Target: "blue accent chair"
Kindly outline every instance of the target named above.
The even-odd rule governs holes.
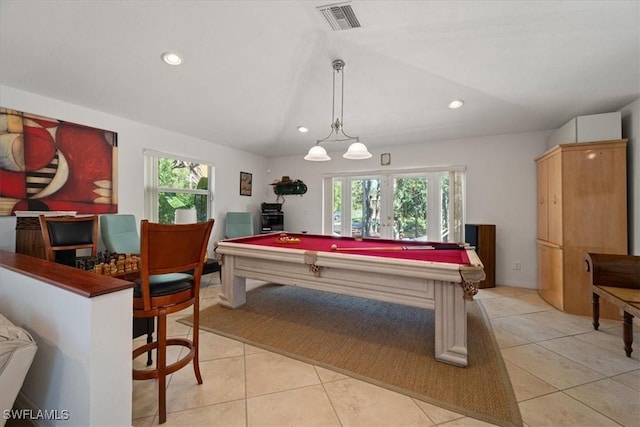
[[[225,238],[234,238],[254,235],[253,217],[250,212],[227,212],[226,216],[225,233]]]
[[[135,216],[131,214],[106,214],[100,216],[100,226],[102,239],[108,251],[111,252],[124,254],[128,253],[135,254],[140,254],[140,240],[137,229],[137,225]]]

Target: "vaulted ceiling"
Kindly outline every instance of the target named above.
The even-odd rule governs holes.
[[[574,116],[614,111],[640,97],[640,1],[351,1],[352,7],[362,27],[334,32],[317,8],[332,1],[0,1],[0,83],[6,85],[269,157],[304,153],[331,130],[332,60],[345,60],[344,130],[371,147],[557,128]],[[165,51],[178,52],[185,58],[181,66],[164,65],[159,56]],[[452,99],[464,99],[464,106],[454,111],[447,106]],[[300,124],[311,129],[304,135],[296,130]]]

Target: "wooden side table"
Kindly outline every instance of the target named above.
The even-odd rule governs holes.
[[[44,247],[44,243],[39,221],[39,215],[43,214],[49,216],[75,216],[77,211],[16,211],[16,227],[15,252],[43,259],[47,259]]]
[[[43,259],[46,259],[42,234],[38,217],[17,217],[16,226],[15,252]]]

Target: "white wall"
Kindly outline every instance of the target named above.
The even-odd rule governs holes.
[[[352,162],[342,158],[342,151],[328,154],[333,158],[328,162],[306,162],[301,155],[271,159],[268,183],[284,175],[303,180],[308,185],[308,193],[302,196],[287,196],[283,209],[285,213],[285,228],[290,232],[306,230],[312,233],[320,233],[322,225],[322,195],[321,182],[323,173],[362,170],[377,170],[388,171],[394,169],[452,165],[466,165],[466,223],[496,224],[496,240],[497,249],[496,280],[498,284],[536,288],[537,267],[535,239],[536,231],[536,190],[535,159],[545,151],[548,132],[529,133],[472,138],[461,140],[399,146],[372,149],[373,159]],[[391,166],[380,167],[380,155],[383,151],[391,153]],[[272,201],[276,199],[272,191],[270,187],[266,191]],[[522,270],[514,270],[515,261],[521,262]]]
[[[621,109],[622,117],[622,137],[628,139],[628,149],[627,153],[628,157],[628,203],[629,241],[629,254],[636,255],[640,255],[640,98]]]
[[[466,223],[496,223],[497,235],[497,254],[496,279],[498,284],[536,288],[535,213],[535,159],[545,151],[548,132],[540,132],[482,137],[403,146],[393,146],[372,150],[374,158],[363,161],[348,161],[341,158],[342,151],[331,153],[333,160],[329,162],[305,162],[300,155],[268,159],[206,141],[138,123],[119,117],[0,85],[0,104],[5,107],[118,132],[119,148],[119,213],[134,213],[140,219],[143,215],[143,150],[147,148],[196,158],[215,166],[216,199],[214,203],[215,224],[212,241],[220,239],[224,233],[224,214],[228,211],[249,211],[254,213],[258,231],[260,202],[275,202],[276,197],[270,184],[284,175],[303,180],[310,189],[304,196],[287,196],[285,206],[285,227],[291,231],[320,232],[322,223],[321,177],[322,173],[451,165],[465,165],[467,169],[467,192]],[[640,182],[640,99],[622,109],[624,139],[629,137],[630,253],[640,254],[640,185],[634,183]],[[15,247],[15,217],[0,217],[0,249],[13,251]],[[253,173],[253,195],[249,197],[239,195],[239,171]],[[391,165],[383,167],[378,163],[382,152],[391,152]],[[514,270],[515,261],[521,262],[522,270]]]
[[[158,151],[194,158],[215,166],[215,182],[216,192],[214,204],[214,217],[216,221],[214,227],[212,241],[221,239],[224,233],[224,214],[228,211],[249,211],[255,213],[257,222],[260,202],[264,201],[263,195],[259,195],[254,191],[251,197],[239,195],[239,181],[240,171],[253,173],[253,188],[264,188],[267,159],[210,142],[149,126],[122,118],[5,86],[0,85],[0,106],[21,111],[117,132],[118,136],[118,177],[119,213],[134,213],[138,219],[143,219],[144,203],[143,185],[144,181],[143,158],[143,149],[148,148]],[[0,249],[15,251],[15,217],[0,217]],[[215,125],[214,117],[211,125]]]

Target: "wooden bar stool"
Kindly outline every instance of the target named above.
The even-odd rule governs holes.
[[[100,216],[100,233],[107,250],[112,253],[140,255],[140,238],[138,233],[136,219],[133,214],[104,214]],[[153,341],[153,334],[155,331],[155,318],[134,318],[133,325],[133,339],[146,335],[148,344]],[[147,366],[152,365],[152,358],[151,351],[148,351]]]
[[[143,345],[133,351],[133,359],[152,349],[157,349],[155,370],[133,370],[133,380],[158,379],[159,423],[166,422],[166,376],[182,368],[192,361],[198,385],[203,383],[199,368],[198,342],[199,338],[199,295],[201,278],[209,237],[215,220],[211,219],[206,222],[190,224],[164,224],[150,223],[146,220],[141,221],[141,260],[140,279],[136,280],[134,291],[133,316],[137,318],[157,317],[157,326],[156,341]],[[167,338],[167,315],[186,309],[193,305],[193,340],[182,338]],[[188,348],[189,352],[173,364],[166,366],[167,346],[178,345]],[[183,273],[192,270],[192,274]]]

